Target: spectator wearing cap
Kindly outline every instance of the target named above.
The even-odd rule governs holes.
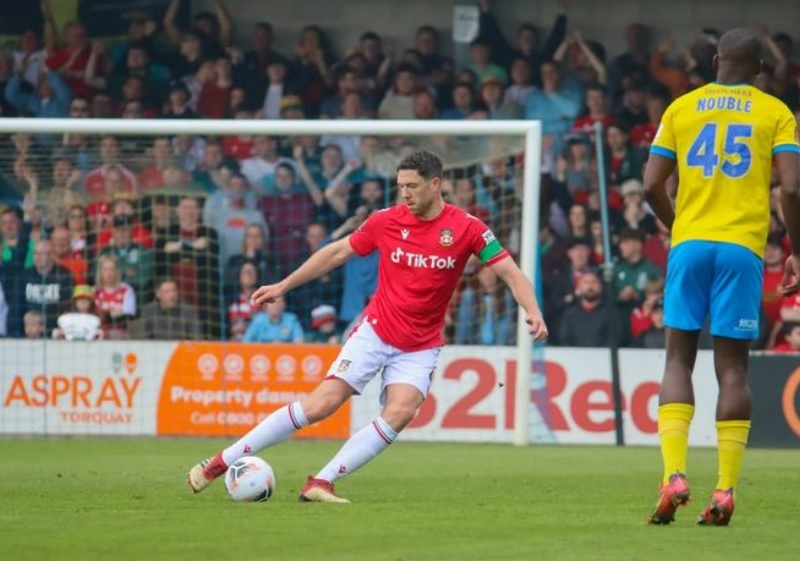
[[[341,344],[341,338],[337,332],[338,320],[335,306],[325,304],[316,307],[311,311],[310,318],[310,331],[306,332],[305,341],[309,343],[316,343],[336,345]]]
[[[101,321],[96,312],[93,291],[90,286],[82,284],[74,287],[72,297],[72,310],[59,316],[57,321],[58,327],[54,329],[52,335],[54,339],[77,340],[82,340],[86,341],[105,338],[101,326]]]
[[[280,109],[280,118],[290,120],[302,120],[306,118],[304,106],[302,98],[298,95],[285,95],[281,98]]]
[[[546,307],[550,320],[555,326],[553,333],[558,334],[557,325],[563,313],[579,299],[578,284],[583,274],[590,271],[597,272],[597,267],[591,262],[592,240],[587,237],[574,237],[567,242],[567,255],[568,263],[565,268],[553,274],[553,278],[544,288],[546,303]]]
[[[480,100],[485,106],[489,114],[489,119],[502,120],[512,120],[521,119],[523,114],[521,106],[513,101],[504,99],[504,88],[502,83],[493,75],[488,75],[481,81],[480,92]]]
[[[243,338],[244,342],[255,343],[301,343],[304,339],[304,332],[296,314],[286,311],[286,303],[284,297],[278,297],[266,305],[266,312],[261,312],[255,315]]]
[[[411,66],[406,64],[397,67],[393,81],[393,87],[388,91],[378,107],[378,119],[415,119],[414,103],[418,79],[416,70]]]
[[[147,247],[136,242],[133,234],[134,222],[133,217],[126,214],[117,214],[112,218],[111,238],[108,244],[99,251],[98,260],[108,257],[113,257],[118,264],[121,280],[131,286],[137,295],[146,296],[151,294],[154,274],[154,257],[152,251]]]
[[[767,240],[764,261],[764,277],[762,295],[762,308],[771,330],[780,319],[780,313],[783,296],[781,289],[783,282],[785,256],[782,237],[778,234],[771,234]]]
[[[617,301],[625,315],[629,315],[643,300],[647,280],[651,278],[659,278],[661,274],[660,270],[653,264],[646,260],[643,255],[643,247],[647,235],[641,230],[626,227],[620,234],[619,241],[620,258],[614,266],[613,273],[614,282],[613,288]]]
[[[620,187],[620,191],[624,207],[623,212],[623,216],[627,226],[631,228],[643,230],[648,236],[657,233],[656,218],[644,207],[644,188],[642,182],[637,179],[627,179]]]
[[[576,288],[577,301],[564,312],[559,328],[558,344],[562,346],[577,347],[607,347],[609,343],[609,311],[602,301],[603,287],[599,274],[590,270],[581,275]]]
[[[182,301],[177,284],[174,280],[167,278],[159,281],[156,292],[156,300],[144,306],[140,318],[131,322],[128,327],[128,338],[136,340],[200,340],[203,336],[202,327],[196,309],[192,306]]]
[[[263,214],[254,207],[248,207],[247,202],[248,183],[246,178],[240,174],[233,174],[228,181],[225,190],[225,197],[221,205],[212,209],[208,216],[208,220],[205,225],[217,231],[220,237],[220,262],[225,263],[230,257],[238,252],[242,245],[246,228],[251,225],[255,225],[267,232],[268,228]]]

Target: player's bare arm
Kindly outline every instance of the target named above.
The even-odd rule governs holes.
[[[675,161],[671,159],[655,154],[651,154],[648,160],[644,176],[644,184],[646,199],[657,216],[666,227],[671,230],[675,219],[675,210],[667,190],[667,183],[675,168]]]
[[[784,294],[791,294],[800,290],[800,157],[797,153],[785,151],[777,153],[774,157],[781,184],[781,201],[784,219],[792,248],[792,255],[787,259],[782,289]]]
[[[265,305],[276,298],[284,295],[291,290],[320,277],[343,264],[352,257],[355,253],[350,244],[348,236],[326,246],[310,256],[302,265],[278,283],[263,286],[255,291],[252,298],[253,302],[261,306]]]
[[[539,342],[545,340],[549,334],[530,281],[511,258],[505,258],[490,266],[491,270],[500,277],[509,288],[516,301],[526,312],[526,321],[529,325],[529,330],[535,341]]]

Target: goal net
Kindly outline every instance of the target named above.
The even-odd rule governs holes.
[[[0,332],[2,407],[0,433],[238,434],[283,402],[306,392],[326,373],[331,358],[375,291],[377,255],[358,258],[263,310],[254,309],[249,296],[260,284],[278,281],[324,244],[350,234],[375,210],[396,204],[395,169],[400,159],[416,149],[428,149],[442,156],[446,170],[442,188],[445,199],[485,221],[529,276],[533,277],[538,206],[539,126],[529,122],[336,122],[9,120],[0,123],[0,194],[2,257]],[[452,351],[444,376],[469,388],[489,384],[492,394],[482,406],[494,415],[496,432],[520,443],[548,438],[547,415],[529,391],[543,388],[541,367],[509,290],[476,260],[468,266],[446,315],[444,339]],[[447,369],[456,362],[471,359],[486,360],[495,371],[489,378],[473,365],[464,376]],[[432,391],[440,403],[448,399],[436,382]],[[512,361],[535,367],[507,368]],[[324,430],[316,436],[347,436]],[[424,411],[415,425],[423,428]]]

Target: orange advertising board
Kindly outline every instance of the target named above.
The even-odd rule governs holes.
[[[166,366],[158,400],[156,434],[162,435],[237,436],[245,433],[272,412],[296,400],[301,400],[313,390],[324,377],[330,364],[334,361],[340,349],[335,346],[308,345],[260,344],[178,343]],[[334,416],[298,432],[299,438],[347,438],[350,434],[350,404],[346,403]]]

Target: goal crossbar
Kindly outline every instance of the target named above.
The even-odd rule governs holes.
[[[43,118],[2,118],[0,122],[0,133],[58,134],[63,133],[130,136],[135,135],[171,136],[178,135],[198,135],[221,136],[230,134],[291,136],[306,135],[419,136],[516,136],[524,138],[524,183],[522,199],[522,220],[519,263],[523,272],[535,283],[538,233],[542,129],[540,121],[519,120],[499,121],[462,120],[423,121],[411,120],[190,120],[168,119],[65,119]],[[530,378],[533,350],[524,313],[519,313],[517,327],[517,375],[515,397],[514,445],[528,445],[529,421],[529,410],[531,406],[531,389]]]

